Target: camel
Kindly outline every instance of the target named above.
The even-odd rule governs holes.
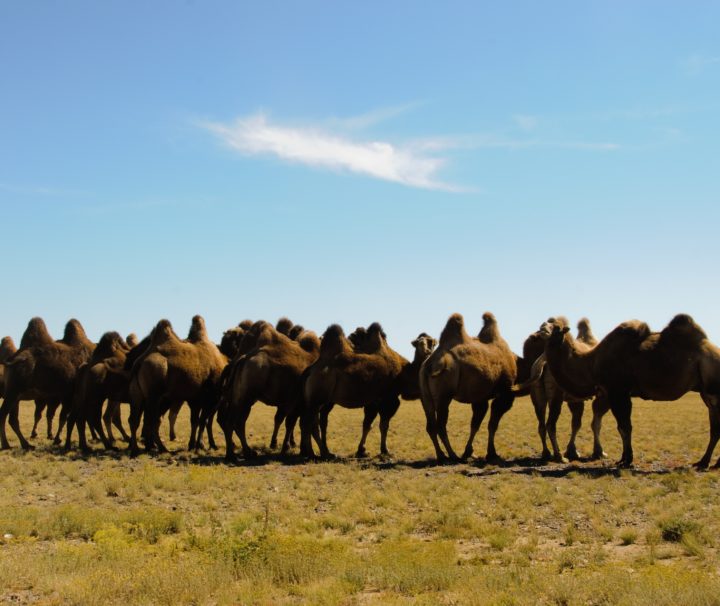
[[[234,371],[231,379],[226,386],[225,400],[226,406],[221,424],[225,433],[226,449],[226,461],[236,461],[232,439],[233,430],[238,432],[245,459],[256,456],[256,451],[249,447],[246,436],[246,423],[253,404],[259,400],[278,409],[273,440],[276,440],[278,414],[285,419],[286,431],[282,447],[283,455],[288,451],[293,427],[303,406],[302,377],[304,372],[318,357],[321,344],[315,333],[305,332],[295,341],[265,322],[257,336],[253,350],[244,355]]]
[[[61,402],[65,411],[71,406],[75,380],[79,367],[89,359],[95,346],[87,337],[81,324],[73,318],[66,325],[63,339],[56,342],[50,336],[43,320],[39,318],[32,318],[22,338],[20,348],[5,364],[5,397],[0,412],[0,448],[7,449],[9,445],[5,430],[5,421],[9,418],[10,425],[20,441],[22,449],[31,449],[31,445],[22,434],[19,424],[17,410],[20,399],[37,399]]]
[[[319,359],[307,370],[304,389],[306,407],[302,418],[301,453],[305,456],[314,456],[311,441],[311,435],[319,445],[322,458],[333,457],[327,446],[327,424],[329,412],[335,404],[350,408],[364,408],[365,415],[362,436],[357,449],[357,456],[366,456],[365,442],[373,420],[379,414],[381,418],[381,455],[389,456],[387,437],[390,421],[398,409],[403,386],[408,384],[408,370],[404,376],[402,371],[412,364],[388,346],[381,326],[377,323],[372,323],[363,336],[362,331],[356,331],[354,339],[360,351],[356,350],[339,325],[331,325],[325,332],[322,339]],[[424,348],[428,343],[423,339],[419,341],[416,349]]]
[[[72,409],[68,423],[65,447],[70,448],[72,431],[75,424],[78,429],[80,449],[88,451],[85,433],[85,425],[88,421],[93,432],[100,438],[107,449],[113,448],[114,438],[112,431],[112,421],[116,424],[125,439],[129,439],[122,426],[119,416],[120,402],[129,401],[127,374],[122,371],[130,349],[129,344],[116,332],[108,332],[102,336],[89,361],[79,369]],[[102,419],[105,423],[107,431],[106,436],[101,420],[103,403],[107,399],[108,403],[106,413]]]
[[[472,404],[472,417],[469,438],[461,459],[467,459],[472,455],[474,438],[488,410],[489,400],[493,399],[489,427],[487,461],[499,461],[493,440],[501,418],[511,407],[515,396],[511,389],[517,377],[517,366],[514,354],[501,336],[494,315],[487,311],[483,316],[484,325],[477,339],[470,337],[465,330],[463,316],[457,313],[450,316],[440,336],[438,347],[423,364],[420,373],[420,382],[422,401],[427,423],[426,428],[435,449],[438,462],[448,458],[458,460],[447,435],[447,422],[450,400]],[[447,458],[438,441],[438,435],[445,446]]]
[[[546,459],[552,457],[546,442],[546,436],[549,436],[553,449],[552,458],[557,461],[565,462],[579,458],[575,443],[576,437],[581,427],[585,404],[583,399],[576,398],[564,392],[555,379],[549,369],[545,367],[541,379],[530,386],[530,393],[538,423],[538,430],[543,448],[541,458]],[[546,334],[542,327],[527,338],[523,347],[523,358],[531,364],[544,356]],[[563,401],[567,401],[571,416],[571,436],[564,454],[561,454],[557,440],[557,422],[560,415]],[[602,399],[593,401],[593,420],[592,425],[594,440],[593,459],[602,458],[604,454],[600,441],[600,430],[603,416],[606,411]],[[595,346],[598,341],[593,335],[588,318],[582,318],[577,325],[578,334],[576,341],[579,349],[588,350]],[[543,326],[557,324],[561,326],[569,326],[568,320],[561,315],[547,321]]]
[[[599,393],[615,417],[623,445],[622,455],[617,464],[622,467],[632,466],[633,460],[631,414],[633,396],[648,400],[674,401],[689,391],[699,392],[708,409],[710,425],[709,441],[705,453],[695,464],[699,468],[707,468],[720,435],[720,348],[711,343],[702,328],[687,314],[679,314],[660,332],[652,332],[646,323],[634,320],[619,325],[591,350],[583,352],[568,332],[568,328],[554,325],[545,345],[545,355],[549,366],[559,385],[567,392],[583,399]],[[715,466],[720,467],[720,458]]]
[[[197,314],[193,319],[187,340],[183,341],[174,332],[169,320],[161,320],[153,330],[148,350],[136,360],[133,366],[130,387],[131,410],[130,419],[130,453],[137,455],[137,431],[141,414],[145,414],[144,436],[146,441],[145,446],[148,450],[155,446],[162,452],[167,451],[159,436],[159,425],[161,417],[173,404],[186,401],[191,405],[191,433],[188,449],[193,450],[200,437],[200,418],[203,408],[208,407],[217,400],[221,374],[228,360],[207,336],[204,319]]]

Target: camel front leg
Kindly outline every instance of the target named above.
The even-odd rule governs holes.
[[[553,396],[549,404],[549,412],[547,424],[548,426],[548,435],[549,435],[553,450],[553,460],[557,462],[568,462],[564,458],[560,451],[557,436],[557,425],[562,409],[563,397],[563,393],[556,393]]]
[[[541,440],[542,448],[541,458],[545,460],[550,458],[551,454],[547,446],[547,434],[546,415],[548,402],[544,387],[537,382],[531,389],[531,399],[538,424],[538,434]]]
[[[273,431],[270,443],[270,449],[277,449],[277,443],[279,431],[285,418],[285,414],[284,410],[279,406],[274,416],[274,424]]]
[[[575,443],[577,435],[582,426],[582,420],[585,405],[583,400],[577,401],[568,401],[568,405],[571,415],[571,436],[565,452],[565,457],[569,460],[577,460],[580,458]]]
[[[447,431],[447,425],[449,414],[449,407],[451,399],[449,398],[438,403],[437,416],[437,428],[438,434],[447,452],[450,459],[458,462],[459,458],[453,449],[450,442]]]

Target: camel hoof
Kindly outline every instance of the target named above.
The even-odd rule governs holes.
[[[488,453],[485,460],[487,464],[498,465],[504,463],[504,459],[495,453],[489,454],[491,453]]]
[[[616,467],[620,468],[621,469],[630,469],[634,467],[633,462],[622,459],[620,459],[615,463]]]
[[[603,451],[593,451],[593,452],[590,458],[594,461],[608,458],[608,454]]]
[[[252,449],[246,449],[244,450],[243,451],[243,458],[248,459],[254,459],[258,457],[258,454],[256,450]]]
[[[366,458],[367,456],[367,452],[365,448],[361,448],[363,449],[358,449],[355,455],[356,458]]]
[[[552,453],[548,450],[543,450],[543,451],[540,456],[540,460],[545,461],[547,461],[552,459]]]
[[[38,435],[36,431],[33,431],[30,436],[31,439],[33,439],[37,438]]]
[[[718,460],[713,467],[713,469],[720,469],[720,459],[718,459]]]
[[[569,463],[569,459],[565,456],[558,454],[554,456],[553,456],[552,460],[557,463],[562,463],[564,464]]]
[[[577,450],[572,449],[574,450],[568,450],[564,453],[564,457],[568,460],[564,462],[571,461],[576,461],[580,459],[580,456]]]
[[[31,444],[26,442],[27,443],[22,444],[22,448],[27,451],[30,451],[35,450],[35,446]]]
[[[270,442],[269,448],[274,450],[275,449],[277,448],[277,442],[278,441],[274,440]]]
[[[337,459],[338,457],[333,453],[329,451],[321,455],[321,459],[325,461],[333,461]]]
[[[0,450],[10,450],[11,447],[10,444],[4,444],[0,445]]]

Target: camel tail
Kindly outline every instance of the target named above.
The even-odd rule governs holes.
[[[513,385],[511,388],[511,392],[517,396],[528,395],[532,386],[539,380],[543,373],[546,363],[546,358],[543,352],[532,365],[529,378],[525,381],[521,383]]]

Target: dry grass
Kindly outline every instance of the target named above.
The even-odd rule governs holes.
[[[501,424],[496,446],[509,463],[490,467],[479,462],[435,467],[419,403],[403,403],[391,427],[392,461],[350,459],[359,438],[361,412],[335,409],[330,418],[330,445],[341,458],[334,462],[284,464],[266,450],[253,464],[227,467],[216,453],[196,457],[181,449],[188,433],[186,412],[179,418],[180,439],[172,456],[128,458],[124,455],[68,456],[39,439],[36,452],[0,452],[0,602],[43,604],[558,604],[719,604],[718,499],[720,472],[696,473],[688,465],[702,454],[707,436],[707,415],[699,398],[693,395],[671,404],[636,402],[634,414],[636,470],[617,472],[609,461],[542,465],[535,458],[540,450],[530,401],[519,399]],[[269,442],[273,410],[258,403],[250,419],[250,442],[258,447]],[[469,407],[452,405],[450,435],[457,447],[463,445],[469,426]],[[614,458],[621,452],[614,421],[608,414],[603,432],[605,449]],[[588,413],[578,443],[581,453],[592,449]],[[560,424],[561,440],[567,440],[569,419],[565,411]],[[23,427],[30,426],[32,406],[23,403]],[[369,452],[378,452],[376,429],[369,439]],[[475,452],[484,453],[483,432],[479,434]]]

